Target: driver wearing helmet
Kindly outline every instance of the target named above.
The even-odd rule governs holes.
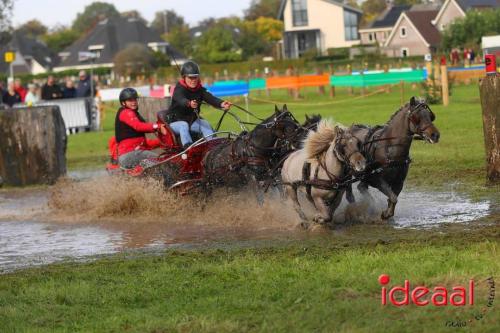
[[[121,106],[116,114],[115,123],[115,136],[118,147],[118,162],[121,167],[126,168],[132,168],[139,164],[140,160],[157,157],[159,155],[150,150],[159,146],[159,140],[150,140],[146,139],[145,133],[161,132],[166,135],[166,130],[165,125],[159,125],[155,123],[149,123],[138,113],[138,101],[137,103],[138,94],[136,90],[132,88],[125,88],[120,92],[119,99]]]
[[[181,71],[181,80],[176,84],[172,98],[172,102],[167,112],[166,118],[171,128],[176,134],[180,135],[181,143],[185,149],[193,142],[190,131],[201,133],[204,137],[208,137],[213,134],[213,130],[208,122],[199,117],[201,103],[204,101],[209,104],[217,108],[228,110],[231,106],[230,102],[221,100],[210,93],[201,85],[199,67],[194,61],[189,61],[183,64]]]

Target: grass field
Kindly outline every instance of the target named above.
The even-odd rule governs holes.
[[[413,160],[408,179],[409,185],[465,191],[472,195],[493,197],[491,216],[463,225],[448,225],[426,230],[397,229],[380,225],[355,225],[324,233],[307,235],[303,240],[283,239],[252,243],[248,246],[217,244],[186,250],[168,250],[156,253],[127,253],[86,263],[63,263],[0,275],[0,332],[348,332],[496,332],[500,331],[500,313],[496,299],[492,308],[486,307],[488,292],[484,280],[491,276],[500,282],[498,187],[485,187],[484,148],[478,85],[454,87],[450,107],[431,106],[437,117],[436,124],[441,132],[441,141],[436,146],[414,141],[411,152]],[[400,92],[396,88],[390,93],[376,94],[363,98],[338,89],[336,99],[316,95],[316,90],[307,90],[303,100],[288,103],[289,109],[302,121],[305,114],[319,113],[348,125],[352,123],[381,124],[400,106]],[[377,279],[383,273],[391,276],[390,286],[401,285],[408,278],[413,286],[466,285],[470,278],[479,283],[474,306],[458,307],[380,306],[381,287]],[[103,132],[70,136],[67,156],[70,169],[102,168],[107,158],[106,141],[113,134],[114,106],[107,106]],[[252,101],[249,109],[262,117],[274,111],[274,105]],[[259,95],[254,97],[284,102],[288,99],[285,92],[273,92],[271,96]],[[218,110],[204,109],[204,116],[214,124],[218,117]],[[420,94],[406,86],[406,97]],[[225,128],[236,129],[236,125],[228,122]],[[449,326],[465,323],[465,327],[459,328]]]

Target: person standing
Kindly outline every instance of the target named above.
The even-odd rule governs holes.
[[[79,79],[76,90],[76,97],[90,97],[91,95],[91,88],[90,84],[91,82],[89,77],[86,73],[86,72],[82,70],[82,71],[79,72]]]
[[[16,78],[14,82],[14,88],[21,98],[22,102],[24,102],[26,97],[27,91],[23,86],[21,80],[22,79]]]
[[[77,94],[77,91],[72,80],[68,78],[66,81],[65,86],[63,90],[63,98],[75,98]]]
[[[2,100],[4,104],[10,107],[11,107],[15,104],[17,104],[22,102],[20,95],[15,91],[15,87],[13,82],[9,82],[11,83],[8,83],[8,87],[7,91],[3,94]]]
[[[31,84],[28,84],[28,91],[25,98],[25,103],[29,106],[30,106],[37,103],[40,100],[39,95],[39,90],[37,85],[33,83],[29,83]]]
[[[49,75],[47,79],[47,83],[43,85],[41,95],[42,100],[48,100],[59,99],[63,97],[63,94],[61,88],[55,82],[55,78],[51,75]]]

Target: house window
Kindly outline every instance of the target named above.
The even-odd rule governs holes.
[[[401,48],[401,57],[403,57],[404,58],[409,56],[409,49],[407,48]]]
[[[358,40],[358,18],[357,14],[354,13],[346,10],[344,10],[344,18],[345,36],[345,40],[348,41],[354,40]]]
[[[308,24],[307,2],[307,0],[292,0],[292,6],[293,22],[293,26],[307,26]]]
[[[373,41],[373,35],[370,33],[368,37],[369,37],[369,40],[370,42]]]
[[[401,26],[403,27],[400,27],[400,37],[404,37],[403,38],[407,36],[407,28],[405,26]]]

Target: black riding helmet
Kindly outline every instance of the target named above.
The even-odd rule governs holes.
[[[186,61],[188,62],[184,63],[181,69],[181,75],[184,76],[193,76],[193,77],[201,75],[200,74],[200,69],[197,63],[196,63],[192,61]]]
[[[138,94],[136,90],[132,88],[124,88],[120,93],[119,98],[120,104],[121,104],[127,100],[130,99],[136,99],[138,98]]]

